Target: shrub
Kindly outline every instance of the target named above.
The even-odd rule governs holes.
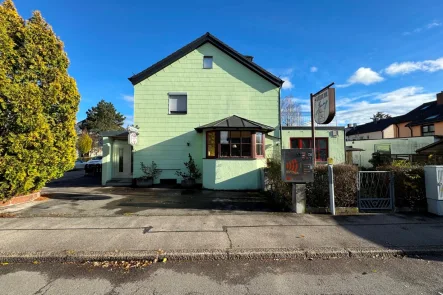
[[[412,164],[404,160],[402,161],[394,161],[392,165],[381,166],[376,170],[385,171],[391,171],[394,175],[394,183],[395,205],[397,207],[422,208],[427,206],[426,199],[424,168],[423,166]]]
[[[81,155],[82,155],[86,154],[90,152],[92,148],[92,143],[93,143],[92,139],[87,132],[84,132],[77,140],[77,147]]]
[[[154,180],[158,178],[162,171],[157,168],[157,165],[153,160],[150,166],[146,165],[142,162],[140,162],[140,168],[144,175],[141,177],[139,178],[143,179],[147,179],[151,178]]]
[[[197,166],[195,163],[194,159],[192,157],[190,153],[188,162],[185,162],[184,164],[186,168],[187,172],[176,171],[176,175],[181,177],[184,179],[196,179],[194,180],[200,179],[202,175]]]
[[[339,164],[334,166],[335,203],[337,207],[352,207],[357,206],[357,178],[358,168],[353,165]],[[266,184],[271,194],[275,200],[287,209],[292,207],[292,184],[282,181],[281,174],[281,164],[279,160],[273,159],[269,159],[266,171]],[[306,202],[308,207],[329,207],[329,195],[328,176],[327,165],[315,166],[314,177],[314,183],[307,183],[307,198]]]
[[[33,12],[32,17],[27,21],[21,18],[11,0],[5,0],[0,6],[0,199],[7,199],[16,195],[25,194],[41,189],[48,181],[62,176],[64,172],[73,168],[76,157],[75,143],[76,139],[75,124],[80,96],[74,79],[68,75],[69,60],[63,49],[63,43],[55,34],[51,28],[38,11]]]

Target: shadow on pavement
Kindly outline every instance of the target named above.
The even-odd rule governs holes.
[[[45,185],[49,188],[66,187],[94,187],[101,186],[101,176],[86,176],[84,170],[72,170],[66,172],[61,178],[54,180]]]
[[[279,211],[277,206],[264,194],[257,192],[244,192],[197,190],[192,191],[175,189],[140,191],[137,189],[132,189],[133,193],[123,198],[108,203],[105,208],[110,210],[119,209],[122,211],[116,213],[134,213],[150,209],[181,209],[204,210],[244,211],[249,211],[272,212]]]
[[[393,214],[376,214],[345,216],[332,216],[337,225],[358,237],[375,245],[373,247],[380,247],[392,249],[400,249],[413,254],[415,250],[421,250],[426,249],[431,257],[432,251],[443,252],[443,217],[437,216],[431,214],[407,213],[403,214],[397,213]]]
[[[78,194],[58,193],[52,193],[45,195],[48,199],[66,200],[85,201],[89,201],[106,200],[113,198],[109,196],[97,195]]]

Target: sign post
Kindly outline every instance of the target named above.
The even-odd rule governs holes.
[[[328,182],[329,186],[330,202],[330,211],[332,215],[336,215],[335,210],[335,198],[334,187],[333,168],[333,160],[332,158],[328,158]]]

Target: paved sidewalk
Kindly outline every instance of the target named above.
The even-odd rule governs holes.
[[[34,259],[61,260],[150,258],[160,254],[171,259],[214,259],[283,257],[281,258],[312,257],[363,256],[416,253],[421,254],[430,252],[443,255],[443,218],[424,215],[368,215],[350,216],[300,215],[285,213],[269,213],[265,214],[221,214],[190,216],[131,216],[70,218],[58,217],[0,218],[0,260],[30,260]]]

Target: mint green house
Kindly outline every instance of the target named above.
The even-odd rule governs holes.
[[[128,180],[142,176],[140,161],[148,165],[154,160],[161,172],[160,176],[155,183],[180,183],[181,178],[176,175],[176,171],[185,171],[184,163],[191,154],[202,174],[202,178],[197,180],[204,188],[219,190],[241,190],[260,189],[263,183],[262,168],[266,166],[266,157],[272,157],[279,149],[279,105],[280,91],[283,81],[254,63],[251,56],[242,55],[210,34],[207,33],[143,71],[128,79],[134,84],[134,124],[139,126],[138,142],[133,146],[128,144],[128,134],[124,132],[107,133],[103,140],[103,156],[102,181],[103,185],[113,180]]]

